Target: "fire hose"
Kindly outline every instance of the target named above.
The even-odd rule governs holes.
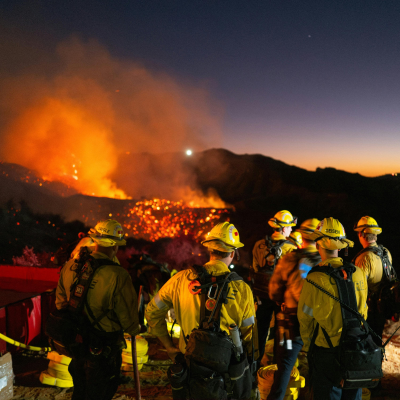
[[[51,351],[51,348],[47,347],[41,347],[26,345],[10,338],[0,333],[0,339],[4,340],[6,342],[15,346],[34,351],[42,351],[47,352]]]

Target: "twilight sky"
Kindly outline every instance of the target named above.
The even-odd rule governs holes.
[[[291,0],[230,1],[116,0],[112,1],[66,0],[50,1],[28,0],[2,0],[0,6],[0,73],[22,70],[26,73],[39,57],[45,70],[52,62],[50,55],[48,65],[45,58],[57,45],[74,35],[84,42],[94,38],[116,59],[135,62],[158,75],[166,74],[177,82],[206,90],[213,106],[222,111],[221,125],[222,135],[207,141],[207,147],[223,147],[237,153],[260,153],[313,171],[316,167],[332,167],[371,176],[400,171],[400,2],[396,0],[295,1]],[[188,140],[179,142],[183,149],[197,146]]]

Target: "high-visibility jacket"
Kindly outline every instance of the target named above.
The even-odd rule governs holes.
[[[112,265],[101,265],[95,272],[87,296],[87,301],[93,314],[96,319],[105,313],[105,315],[99,322],[102,329],[107,332],[111,332],[123,330],[131,335],[135,335],[139,333],[140,329],[138,314],[138,299],[129,274],[125,269],[120,266]],[[76,277],[76,273],[72,269],[76,260],[70,259],[65,265],[61,271],[60,277],[56,291],[56,307],[59,309],[67,307],[70,296],[70,288]],[[98,252],[93,252],[92,256],[97,259],[106,259],[111,261],[105,254]],[[85,305],[85,312],[91,322],[92,320]]]
[[[265,257],[268,251],[266,243],[266,239],[263,239],[256,242],[253,251],[253,262],[252,266],[254,271],[256,273],[266,265],[266,261]],[[289,243],[284,243],[281,247],[282,251],[281,258],[287,253],[298,248],[292,243],[288,242]],[[272,240],[274,241],[289,240],[284,236],[278,232],[274,232],[271,236]]]
[[[315,246],[308,246],[305,248],[287,253],[285,256],[281,257],[276,266],[269,283],[269,295],[270,299],[278,303],[285,303],[285,308],[293,308],[297,307],[303,285],[304,278],[311,267],[318,263],[321,259]],[[306,258],[307,254],[317,257],[315,264],[309,266],[307,271],[302,270],[299,264],[302,258]]]
[[[308,351],[314,331],[317,323],[324,328],[329,336],[334,347],[338,346],[341,335],[343,325],[341,307],[339,303],[305,280],[300,297],[298,307],[298,317],[300,324],[300,332],[304,345],[303,350]],[[367,298],[368,292],[366,274],[360,268],[356,267],[356,272],[351,276],[354,284],[358,310],[366,320],[368,311],[367,302]],[[326,274],[322,272],[312,272],[307,278],[325,289],[338,298],[338,291],[335,281]],[[342,266],[344,261],[340,258],[336,257],[327,259],[318,265],[322,266],[330,264],[334,268]],[[323,334],[322,329],[319,329],[315,344],[321,347],[330,348]]]
[[[181,334],[179,342],[179,347],[182,353],[185,353],[186,344],[184,339],[184,335],[190,335],[193,329],[199,328],[200,322],[200,309],[201,299],[200,295],[194,295],[189,292],[190,279],[193,280],[196,276],[190,268],[174,275],[160,290],[147,306],[145,313],[150,333],[156,336],[168,336],[168,332],[165,317],[169,309],[174,308],[176,319],[181,328]],[[220,312],[220,327],[229,334],[229,325],[235,323],[240,329],[247,349],[250,354],[252,346],[252,332],[255,319],[255,312],[252,292],[249,286],[243,280],[230,282],[227,297],[227,304],[222,304]],[[204,265],[208,272],[216,277],[230,272],[226,264],[218,260],[212,260]]]
[[[381,289],[382,285],[385,281],[382,263],[380,257],[371,251],[367,251],[360,254],[356,259],[354,263],[359,268],[363,269],[367,277],[368,287],[369,291],[373,293],[377,292]],[[388,256],[391,263],[392,263],[392,256],[388,250]],[[376,247],[378,244],[374,243],[369,246]]]

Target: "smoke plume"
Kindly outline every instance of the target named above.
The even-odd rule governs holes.
[[[177,198],[192,197],[198,195],[189,173],[172,162],[163,166],[174,178],[174,184],[167,182],[138,161],[141,153],[181,153],[187,148],[198,150],[217,145],[221,136],[221,108],[210,97],[206,89],[178,81],[165,73],[154,72],[132,61],[117,59],[105,48],[95,40],[84,41],[74,37],[59,44],[53,53],[38,53],[38,59],[30,57],[28,66],[13,69],[11,64],[2,73],[0,99],[0,134],[1,146],[0,155],[2,160],[20,164],[36,171],[45,179],[63,181],[84,194],[121,198],[166,195]]]

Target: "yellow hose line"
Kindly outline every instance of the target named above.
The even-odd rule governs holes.
[[[35,351],[43,351],[47,352],[51,351],[51,348],[47,347],[39,347],[26,345],[22,343],[16,341],[0,333],[0,338],[8,343],[13,345],[17,347],[19,347],[30,350]]]

